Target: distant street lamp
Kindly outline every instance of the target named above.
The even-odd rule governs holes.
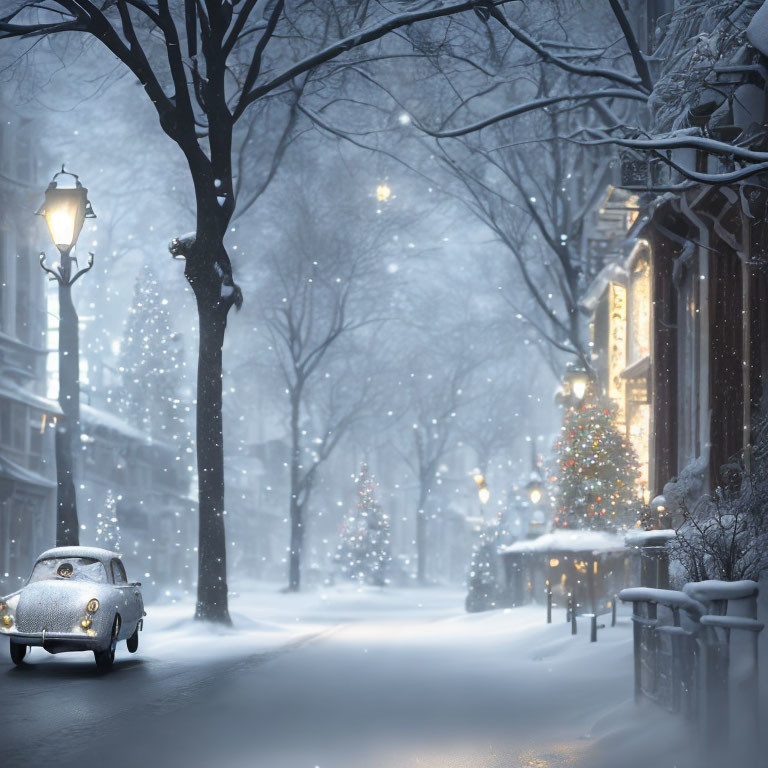
[[[59,346],[58,350],[59,402],[63,415],[57,419],[55,443],[56,447],[57,493],[56,546],[79,545],[79,530],[74,479],[74,463],[73,454],[76,437],[79,432],[80,409],[79,404],[79,321],[71,296],[72,285],[93,266],[94,255],[90,252],[87,266],[78,269],[77,258],[71,255],[86,218],[95,218],[87,193],[76,175],[65,171],[62,165],[62,170],[54,175],[45,193],[45,199],[37,214],[44,217],[54,244],[60,252],[61,261],[47,265],[45,253],[40,253],[40,266],[58,285],[59,309]],[[60,187],[57,180],[61,175],[74,178],[75,187]]]
[[[529,482],[526,485],[525,489],[528,494],[530,502],[535,506],[538,505],[543,497],[543,486],[536,447],[536,439],[534,435],[530,438],[531,452],[531,470]]]
[[[481,505],[485,506],[490,499],[490,491],[487,485],[484,475],[480,473],[474,473],[473,478],[478,488],[478,495]]]
[[[377,186],[376,191],[377,200],[380,202],[386,202],[390,199],[391,193],[391,189],[386,183],[382,183]]]

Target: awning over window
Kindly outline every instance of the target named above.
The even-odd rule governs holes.
[[[8,380],[0,380],[0,398],[8,399],[28,406],[36,409],[42,412],[53,415],[62,415],[62,411],[59,405],[56,401],[50,400],[25,389]]]
[[[6,457],[0,454],[0,482],[7,487],[8,482],[15,482],[46,489],[56,487],[56,482],[37,473],[27,469],[17,464]]]
[[[621,373],[621,378],[629,380],[637,379],[647,377],[650,372],[650,356],[646,356],[624,369]]]

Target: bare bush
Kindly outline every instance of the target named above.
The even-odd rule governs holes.
[[[743,579],[759,579],[761,573],[768,570],[768,417],[764,413],[757,426],[754,446],[745,461],[729,465],[727,469],[731,482],[715,491],[712,495],[703,497],[692,507],[682,505],[683,521],[671,546],[674,555],[680,562],[689,580],[694,581],[713,579],[732,581]]]

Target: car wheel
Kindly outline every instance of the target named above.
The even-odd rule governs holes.
[[[138,649],[139,645],[139,625],[137,624],[136,628],[133,634],[128,638],[126,642],[127,648],[130,653],[136,653]]]
[[[17,666],[21,667],[27,652],[27,646],[11,642],[10,643],[10,653],[13,663]]]
[[[120,628],[120,617],[116,615],[113,625],[110,642],[109,646],[105,650],[94,651],[95,662],[99,673],[104,673],[109,671],[112,667],[114,662],[116,646]]]

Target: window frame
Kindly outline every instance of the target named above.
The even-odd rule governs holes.
[[[129,584],[127,573],[123,564],[119,559],[113,558],[110,562],[110,571],[112,578],[113,584],[117,586],[125,586]],[[117,581],[115,572],[116,566],[119,574],[123,580],[121,582]]]

